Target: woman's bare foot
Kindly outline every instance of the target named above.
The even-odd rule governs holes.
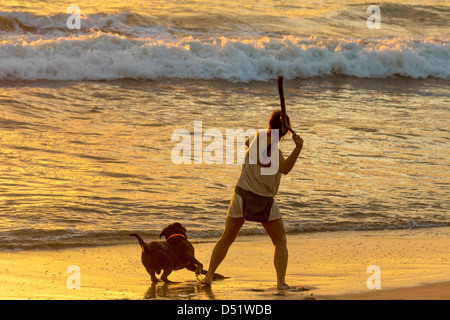
[[[210,286],[212,282],[212,278],[211,278],[207,276],[201,281],[202,286],[203,285],[206,286]]]
[[[292,288],[287,284],[284,282],[280,282],[278,283],[277,284],[277,289],[280,290],[287,290]]]

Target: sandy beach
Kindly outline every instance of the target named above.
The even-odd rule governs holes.
[[[227,257],[219,268],[218,272],[231,278],[214,282],[211,287],[201,287],[192,272],[185,270],[174,272],[169,278],[180,283],[167,285],[160,283],[152,285],[148,276],[140,261],[140,246],[132,241],[127,245],[69,249],[65,250],[0,252],[0,299],[57,299],[61,300],[150,299],[240,300],[353,299],[450,299],[450,241],[450,228],[437,228],[388,231],[340,232],[288,235],[289,260],[287,281],[294,289],[286,291],[276,291],[272,259],[273,247],[267,236],[239,237],[231,248]],[[214,242],[197,242],[192,238],[196,251],[197,258],[207,266]],[[381,289],[368,289],[367,280],[371,275],[366,271],[371,264],[379,267]],[[67,281],[73,274],[66,271],[71,264],[80,267],[80,289],[69,289],[76,282]]]

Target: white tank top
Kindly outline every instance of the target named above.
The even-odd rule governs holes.
[[[250,191],[258,195],[265,196],[273,197],[277,194],[279,187],[281,179],[281,175],[278,171],[274,174],[270,175],[266,174],[262,174],[261,168],[264,168],[257,164],[249,163],[249,151],[247,151],[245,159],[245,163],[243,164],[241,174],[238,181],[237,185],[242,188],[246,190]],[[250,147],[256,136],[256,135],[251,139],[249,139],[249,143]]]

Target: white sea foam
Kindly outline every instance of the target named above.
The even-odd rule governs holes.
[[[114,33],[90,30],[90,33],[66,36],[34,37],[8,37],[0,43],[0,80],[108,80],[129,78],[154,80],[162,78],[201,79],[221,79],[236,82],[267,81],[281,74],[290,79],[310,77],[342,75],[363,78],[408,77],[416,79],[432,77],[450,80],[450,49],[448,38],[438,37],[421,39],[406,37],[375,39],[321,39],[290,36],[276,37],[218,37],[200,38],[175,36],[134,38]]]

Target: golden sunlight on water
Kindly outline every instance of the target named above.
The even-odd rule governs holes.
[[[203,121],[203,131],[213,128],[223,132],[230,128],[263,128],[272,109],[277,107],[276,94],[269,84],[244,86],[215,82],[174,82],[162,83],[121,81],[114,83],[76,83],[9,86],[1,88],[2,105],[1,160],[3,223],[14,228],[17,224],[45,229],[75,228],[81,230],[123,230],[134,228],[153,230],[174,219],[186,219],[192,230],[214,231],[223,220],[240,168],[237,164],[173,165],[170,152],[176,143],[170,140],[173,129],[184,128],[193,133],[193,121]],[[279,199],[288,231],[345,226],[351,228],[353,223],[365,221],[365,227],[414,223],[435,223],[445,221],[449,162],[447,121],[445,108],[438,100],[425,107],[426,98],[415,92],[428,90],[417,86],[411,89],[401,89],[394,80],[389,85],[368,81],[363,85],[351,80],[342,82],[318,80],[307,83],[300,81],[289,83],[287,92],[292,123],[305,139],[304,153],[292,174],[283,178]],[[287,155],[293,146],[289,137],[280,146]],[[254,232],[251,226],[245,232]],[[444,90],[437,85],[434,90]]]

